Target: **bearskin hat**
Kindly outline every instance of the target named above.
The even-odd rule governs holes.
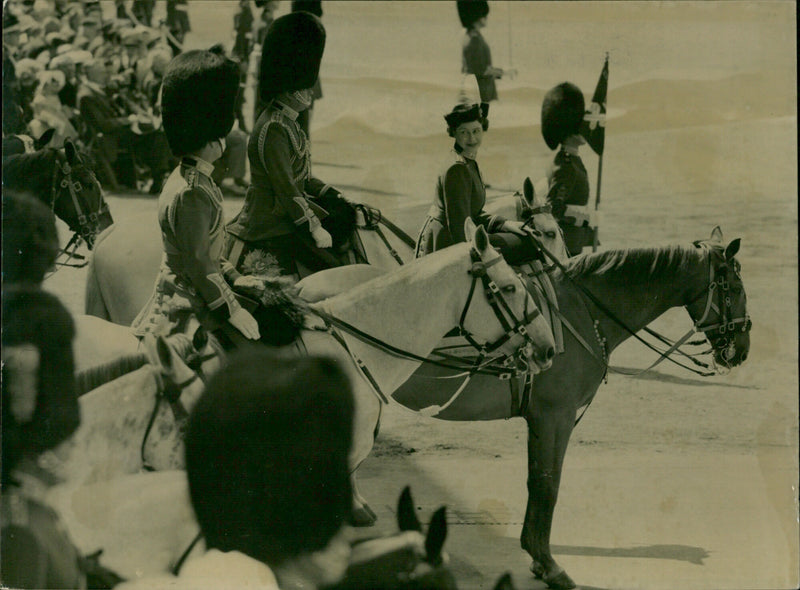
[[[260,96],[264,102],[268,102],[281,93],[311,88],[317,80],[326,39],[326,32],[320,20],[309,12],[301,11],[289,13],[275,20],[267,31],[263,44],[260,68],[259,90]]]
[[[303,11],[308,12],[320,18],[322,17],[323,13],[321,4],[321,0],[292,0],[291,5],[291,11],[294,12]]]
[[[469,29],[473,23],[482,18],[487,16],[489,12],[489,6],[487,0],[457,0],[457,6],[459,18],[463,27]]]
[[[584,116],[585,108],[585,103],[583,94],[577,86],[568,82],[564,82],[549,90],[544,98],[541,113],[541,133],[548,147],[553,151],[568,136],[578,133]]]
[[[488,129],[488,117],[489,103],[471,104],[460,103],[454,107],[452,111],[444,116],[447,126],[449,135],[453,137],[458,126],[462,124],[474,121],[480,121],[484,131]]]
[[[162,87],[162,117],[164,129],[172,152],[178,157],[198,150],[210,141],[227,136],[232,128],[235,118],[235,104],[239,88],[239,66],[232,60],[226,57],[221,47],[216,46],[210,50],[193,50],[178,55],[170,63],[165,74]]]

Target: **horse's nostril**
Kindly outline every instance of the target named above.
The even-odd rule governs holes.
[[[545,353],[546,359],[548,361],[553,359],[555,355],[555,351],[554,347],[550,346],[551,347],[548,347]]]
[[[743,352],[741,355],[741,361],[742,363],[747,360],[748,354],[747,352]]]

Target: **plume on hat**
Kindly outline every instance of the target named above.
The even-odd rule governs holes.
[[[164,76],[162,91],[162,117],[164,129],[173,155],[180,156],[197,151],[210,141],[226,136],[232,128],[235,118],[234,107],[239,87],[239,72],[238,65],[219,51],[215,50],[194,50],[180,54],[171,61]]]

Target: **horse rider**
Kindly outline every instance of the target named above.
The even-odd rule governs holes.
[[[197,317],[203,325],[216,334],[225,348],[239,347],[260,338],[259,326],[252,314],[239,303],[233,289],[264,289],[263,282],[251,276],[243,276],[222,256],[225,228],[222,193],[211,177],[215,162],[225,150],[225,138],[234,124],[234,107],[238,90],[238,64],[225,56],[220,46],[209,50],[194,50],[179,55],[171,61],[164,78],[162,96],[163,126],[173,154],[181,159],[179,166],[170,174],[159,197],[158,216],[164,250],[161,267],[150,299],[131,325],[139,338],[148,332],[168,334],[181,329],[180,324],[188,315],[174,312],[181,309]]]
[[[541,111],[541,133],[548,147],[552,150],[560,148],[547,172],[548,190],[546,201],[551,205],[553,214],[563,231],[565,244],[571,257],[580,254],[584,246],[591,246],[593,242],[593,231],[589,223],[589,211],[587,206],[589,198],[589,183],[587,171],[579,155],[578,148],[586,142],[579,132],[583,120],[585,108],[584,98],[580,89],[572,83],[564,82],[549,90],[544,98]]]
[[[3,240],[2,333],[2,492],[1,498],[2,546],[0,577],[4,587],[23,588],[85,588],[86,580],[79,553],[65,532],[59,516],[41,499],[47,489],[56,483],[54,476],[37,464],[37,457],[70,437],[81,421],[75,385],[73,350],[74,325],[70,313],[57,298],[40,288],[45,274],[54,264],[59,248],[54,216],[47,207],[34,198],[4,190],[2,209]]]
[[[488,115],[489,107],[487,103],[475,104],[459,103],[445,117],[448,135],[454,139],[452,156],[443,172],[438,177],[435,197],[418,237],[415,256],[419,257],[466,240],[464,232],[464,223],[467,218],[482,226],[492,235],[500,232],[524,235],[522,222],[505,219],[498,215],[491,215],[485,212],[486,190],[477,161],[478,150],[482,143],[483,135],[488,128]]]
[[[318,77],[326,36],[324,27],[317,17],[304,11],[290,13],[275,20],[267,32],[262,49],[258,92],[264,105],[254,125],[248,147],[251,178],[242,209],[228,226],[229,240],[226,253],[237,269],[269,275],[301,276],[346,263],[341,253],[347,244],[337,243],[320,221],[329,214],[315,199],[323,199],[345,204],[345,210],[349,208],[338,190],[312,175],[310,142],[298,122],[298,115],[312,104],[312,89]],[[352,233],[355,227],[355,211],[352,211]],[[338,219],[333,214],[328,223]]]
[[[227,366],[214,375],[192,411],[186,438],[186,466],[190,498],[208,550],[202,555],[188,560],[177,575],[147,578],[118,586],[118,590],[185,590],[201,588],[259,588],[264,590],[319,589],[339,582],[346,570],[351,552],[347,522],[352,506],[352,491],[348,458],[353,434],[354,401],[350,382],[334,360],[322,357],[278,358],[262,350],[254,354],[234,355]]]

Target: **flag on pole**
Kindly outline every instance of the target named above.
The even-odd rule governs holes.
[[[607,53],[606,55],[604,65],[588,110],[585,113],[580,132],[594,152],[599,155],[603,155],[606,118],[606,101],[608,85],[609,67],[609,58]]]

